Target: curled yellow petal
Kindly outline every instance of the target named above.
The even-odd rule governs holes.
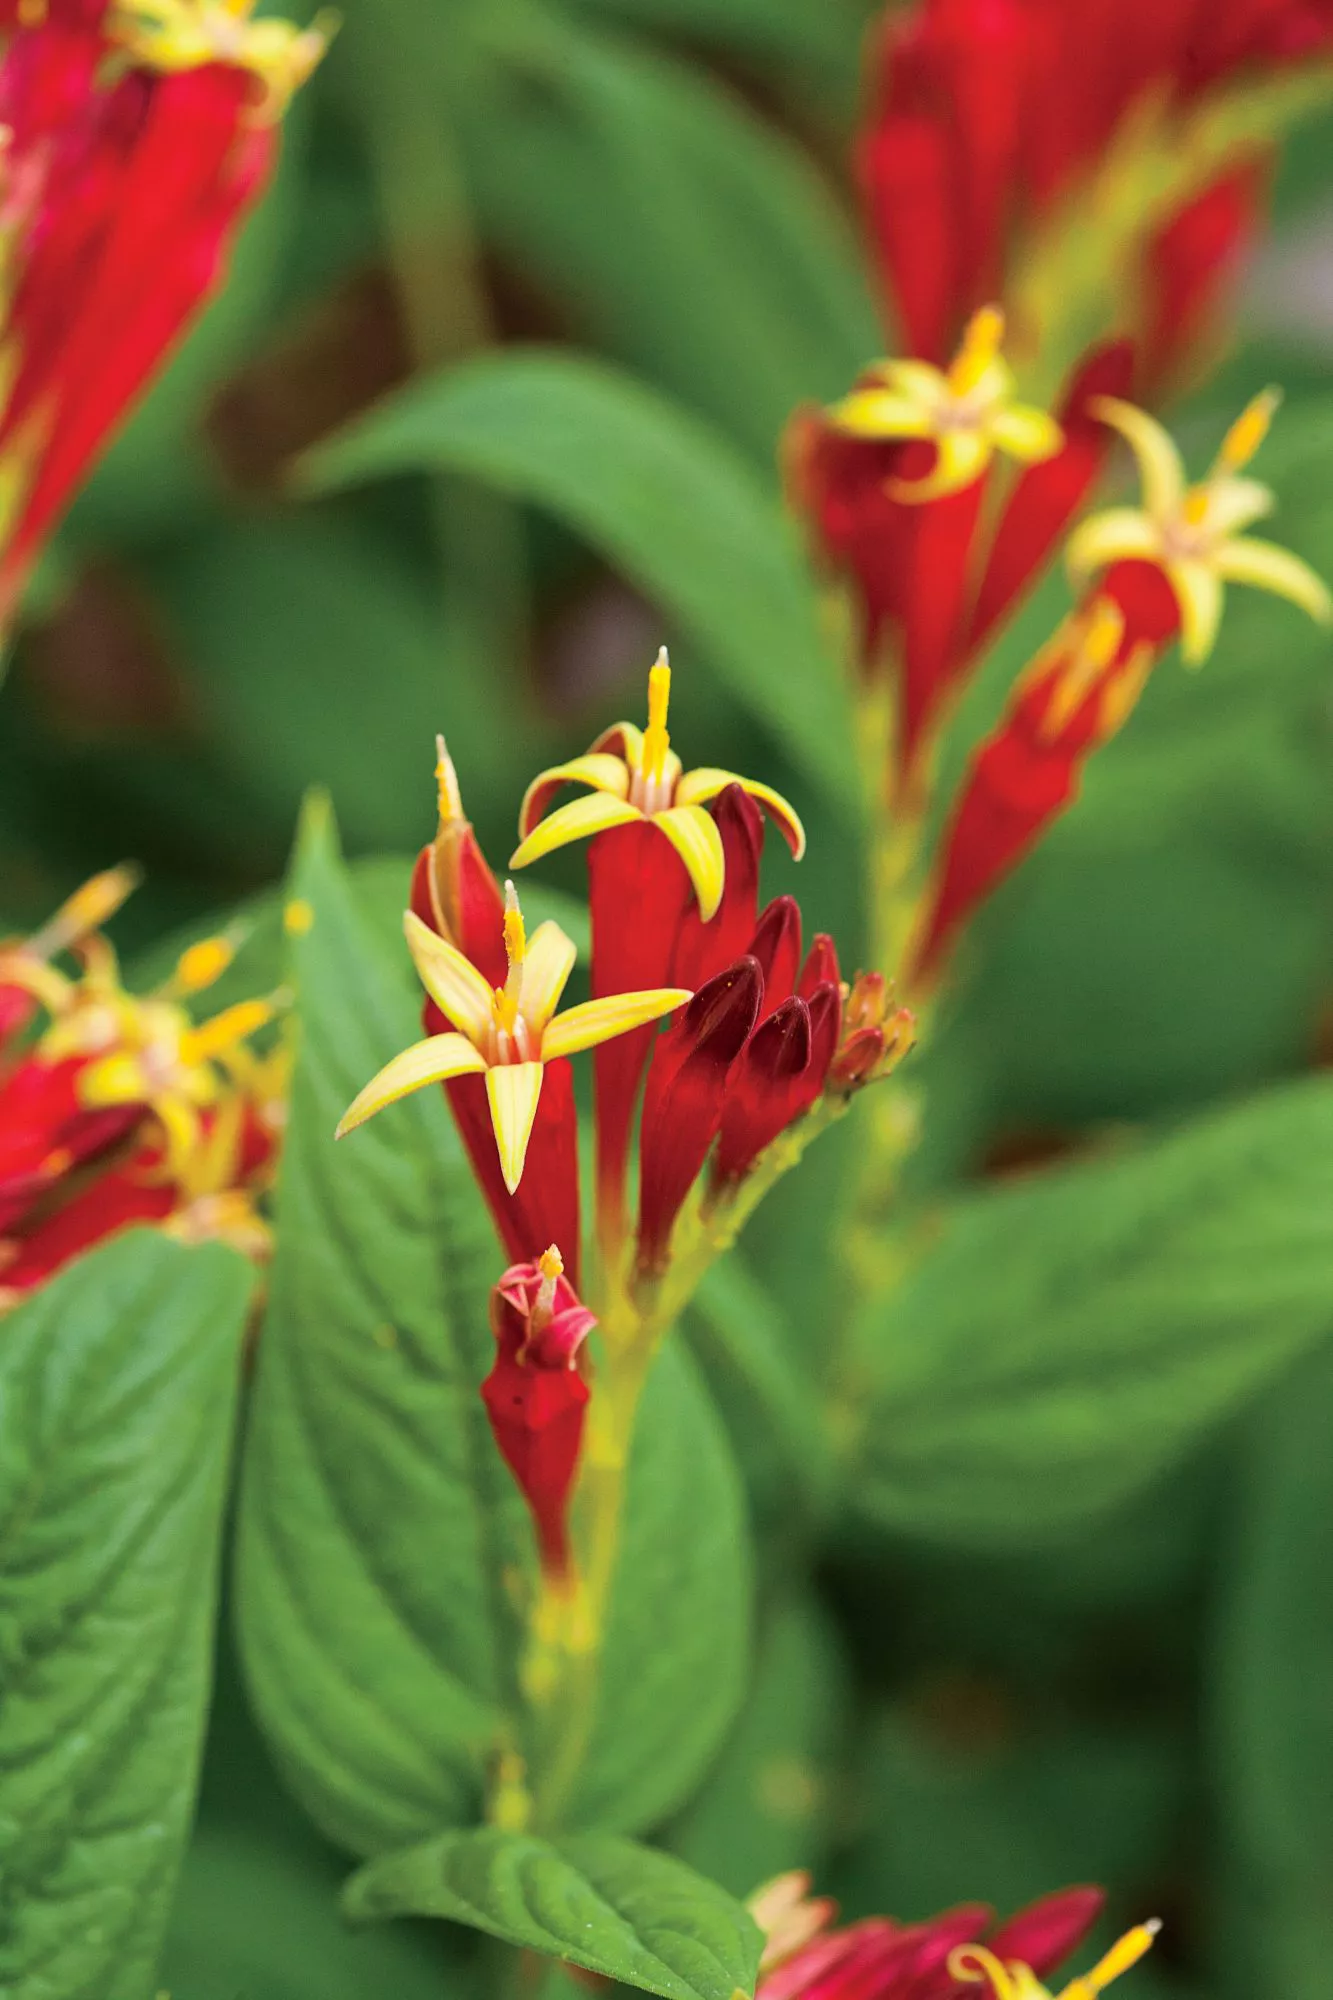
[[[890,360],[878,365],[870,374],[902,395],[934,411],[946,407],[953,399],[953,391],[948,377],[932,364],[918,359],[906,358]]]
[[[1037,463],[1055,456],[1064,446],[1064,434],[1058,422],[1046,412],[1032,406],[1013,404],[998,410],[989,422],[990,435],[995,443],[1012,457],[1026,464]]]
[[[1291,552],[1259,538],[1248,537],[1223,542],[1213,553],[1213,566],[1225,581],[1251,585],[1279,595],[1295,604],[1321,625],[1333,624],[1333,597],[1325,583],[1309,565]]]
[[[595,792],[568,803],[540,821],[523,840],[510,858],[509,867],[519,869],[566,845],[616,826],[635,822],[642,817],[638,809],[602,792]]]
[[[667,1015],[690,1000],[693,994],[687,989],[664,988],[638,991],[601,998],[580,1004],[555,1017],[546,1029],[542,1044],[543,1059],[550,1060],[580,1052]]]
[[[1142,510],[1125,507],[1105,510],[1086,519],[1070,536],[1065,551],[1067,566],[1075,578],[1084,578],[1121,560],[1158,561],[1162,553],[1161,537],[1155,525]]]
[[[1182,461],[1170,434],[1144,411],[1117,398],[1099,397],[1089,403],[1091,414],[1118,431],[1130,446],[1137,460],[1145,506],[1158,521],[1172,519],[1180,512],[1185,496],[1186,484]]]
[[[544,1072],[543,1062],[495,1065],[487,1070],[486,1086],[502,1176],[509,1192],[514,1194],[521,1180],[529,1141],[539,1102]]]
[[[800,861],[805,851],[806,839],[802,821],[790,803],[773,788],[735,773],[715,767],[698,767],[684,774],[676,790],[677,805],[706,804],[732,783],[740,784],[745,791],[767,810],[782,833],[795,859]]]
[[[404,935],[422,984],[453,1027],[475,1041],[484,1035],[490,1023],[492,994],[489,984],[461,951],[430,929],[410,910],[404,913]]]
[[[855,389],[828,410],[829,420],[836,429],[848,435],[872,440],[925,438],[932,434],[936,421],[935,413],[918,400],[882,387]]]
[[[389,1062],[357,1095],[337,1126],[335,1136],[340,1138],[392,1103],[423,1086],[487,1068],[484,1059],[465,1036],[454,1032],[431,1037],[407,1048]]]
[[[543,1029],[554,1013],[577,959],[577,947],[555,921],[548,920],[539,925],[528,943],[522,970],[519,997],[519,1010],[533,1029]]]
[[[725,858],[719,831],[713,818],[702,806],[686,804],[671,807],[653,816],[652,822],[672,844],[685,866],[695,891],[701,918],[706,922],[716,913],[724,886]]]
[[[551,799],[559,788],[568,783],[584,784],[595,790],[623,800],[628,795],[630,776],[628,767],[623,758],[607,753],[592,752],[542,771],[527,788],[520,810],[519,821],[519,837],[524,840],[542,818]]]
[[[206,1062],[257,1032],[273,1020],[277,1011],[277,1003],[271,999],[252,999],[235,1004],[185,1034],[181,1040],[181,1061],[191,1065]]]
[[[1176,598],[1181,620],[1181,656],[1188,666],[1199,666],[1206,660],[1214,646],[1221,620],[1223,601],[1222,581],[1215,568],[1200,560],[1182,559],[1167,562],[1164,572]]]
[[[894,497],[912,504],[921,504],[947,497],[972,485],[981,477],[993,456],[993,447],[987,435],[977,428],[961,428],[944,432],[938,439],[936,461],[930,472],[917,481],[895,479],[888,481],[888,491]]]
[[[94,875],[71,895],[41,929],[28,940],[26,948],[33,958],[46,958],[64,950],[87,934],[98,929],[116,913],[141,881],[141,871],[133,865],[123,864]]]

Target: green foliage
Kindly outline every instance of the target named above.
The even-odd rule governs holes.
[[[759,1958],[761,1935],[744,1908],[675,1859],[606,1835],[581,1835],[554,1842],[490,1830],[451,1834],[372,1864],[351,1881],[345,1898],[348,1913],[358,1919],[414,1912],[469,1923],[513,1945],[552,1955],[670,2000],[729,2000],[752,1989]]]
[[[492,1352],[486,1304],[498,1257],[489,1223],[439,1093],[418,1093],[358,1133],[334,1156],[334,1126],[362,1082],[419,1032],[408,961],[369,933],[339,864],[327,806],[307,808],[290,888],[314,913],[309,931],[292,939],[292,977],[301,1003],[302,1037],[277,1204],[279,1243],[247,1442],[239,1551],[238,1614],[246,1667],[263,1724],[287,1774],[321,1826],[356,1852],[371,1852],[472,1817],[512,1693],[505,1666],[516,1636],[500,1577],[523,1549],[522,1507],[491,1441],[476,1390]]]
[[[0,1758],[4,1773],[0,1829],[0,1988],[18,2000],[148,2000],[188,1828],[208,1701],[220,1527],[250,1275],[240,1258],[216,1246],[188,1250],[154,1233],[133,1231],[74,1264],[5,1321],[0,1346],[0,1538],[5,1552],[0,1595]]]
[[[869,1310],[859,1331],[866,1381],[854,1387],[863,1451],[860,1493],[865,1506],[883,1522],[986,1547],[1033,1542],[1095,1517],[1155,1477],[1329,1329],[1333,1313],[1333,1087],[1310,1082],[1221,1113],[1133,1154],[991,1193],[959,1206],[940,1241],[891,1300]]]
[[[821,638],[815,597],[796,557],[794,532],[770,494],[720,434],[606,365],[556,353],[532,353],[485,358],[439,377],[417,380],[310,458],[305,477],[322,490],[428,466],[465,473],[552,510],[619,566],[693,636],[739,699],[780,734],[794,760],[844,813],[855,813],[847,706]]]

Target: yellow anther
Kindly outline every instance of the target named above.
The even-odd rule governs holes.
[[[670,744],[667,723],[671,678],[667,649],[663,645],[649,674],[648,689],[648,722],[643,738],[643,776],[649,780],[655,780],[661,777]]]
[[[557,1247],[553,1244],[539,1257],[538,1266],[541,1276],[541,1282],[530,1316],[530,1323],[533,1333],[540,1333],[549,1322],[554,1310],[556,1285],[564,1270],[563,1260]]]
[[[1207,518],[1211,496],[1208,484],[1199,484],[1187,490],[1182,503],[1182,518],[1188,527],[1200,527]]]
[[[435,774],[437,785],[438,815],[441,826],[465,818],[456,771],[442,734],[436,734],[437,759]]]
[[[1097,672],[1110,665],[1120,647],[1124,635],[1125,621],[1120,607],[1110,598],[1098,597],[1090,609],[1082,643],[1082,650]]]
[[[139,883],[140,872],[132,866],[123,865],[99,873],[86,882],[65,901],[46,925],[28,941],[26,949],[34,957],[45,958],[63,950],[98,928],[115,914]]]
[[[553,1243],[541,1255],[538,1262],[543,1281],[553,1284],[564,1273],[564,1263],[558,1247]]]
[[[505,903],[503,930],[508,969],[504,987],[493,990],[492,1009],[496,1024],[502,1031],[512,1034],[517,1023],[526,949],[526,931],[514,884],[511,879],[505,883]]]
[[[1093,2000],[1124,1973],[1132,1968],[1151,1948],[1161,1928],[1160,1920],[1152,1919],[1126,1932],[1089,1973],[1071,1982],[1062,1992],[1057,2000]]]
[[[180,1051],[181,1060],[187,1066],[205,1063],[243,1041],[270,1023],[278,1012],[275,999],[252,999],[237,1003],[182,1036]]]
[[[1123,640],[1125,620],[1119,608],[1110,598],[1098,597],[1080,622],[1082,629],[1074,631],[1071,657],[1054,685],[1040,732],[1044,740],[1054,740],[1074,715],[1099,678],[1114,661]]]
[[[171,986],[173,991],[182,995],[197,993],[214,984],[234,961],[235,942],[223,936],[216,936],[198,941],[187,949],[179,958]]]
[[[987,306],[975,313],[966,327],[959,350],[948,372],[949,385],[956,394],[965,395],[973,389],[998,357],[1003,343],[1005,328],[1004,314],[998,306]]]
[[[1256,396],[1233,423],[1225,436],[1214,466],[1214,474],[1240,471],[1248,464],[1264,441],[1282,399],[1282,391],[1271,386]]]

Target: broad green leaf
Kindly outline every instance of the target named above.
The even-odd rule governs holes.
[[[1260,1416],[1243,1462],[1235,1543],[1221,1572],[1224,1591],[1217,1732],[1223,1782],[1242,1859],[1292,1900],[1327,1907],[1326,1886],[1333,1863],[1333,1716],[1327,1694],[1333,1679],[1333,1573],[1329,1560],[1329,1526],[1333,1516],[1333,1349],[1326,1346],[1277,1391]]]
[[[677,1336],[673,1334],[654,1365],[637,1418],[620,1554],[612,1597],[595,1730],[572,1814],[575,1823],[631,1832],[643,1831],[680,1805],[703,1777],[741,1703],[747,1670],[752,1590],[748,1525],[740,1486],[724,1431]]]
[[[771,477],[783,427],[799,402],[833,400],[886,343],[870,297],[869,264],[847,210],[810,152],[715,75],[566,9],[501,10],[477,8],[479,59],[455,94],[457,123],[482,228],[513,264],[563,306],[577,335],[719,425]],[[807,28],[817,33],[832,8],[803,8]],[[843,56],[856,62],[856,27],[843,40]],[[776,25],[777,9],[755,9],[764,29]],[[815,68],[802,57],[803,79]]]
[[[0,1992],[16,2000],[148,2000],[191,1817],[211,1673],[219,1539],[250,1270],[233,1252],[214,1245],[188,1249],[154,1232],[132,1231],[78,1260],[4,1320],[0,1336]]]
[[[792,1597],[775,1604],[761,1624],[753,1682],[735,1726],[707,1782],[670,1829],[669,1845],[680,1857],[740,1896],[782,1872],[796,1868],[815,1869],[833,1834],[841,1787],[838,1760],[848,1716],[848,1671],[840,1651],[837,1632],[814,1598]]]
[[[762,1937],[746,1911],[727,1894],[675,1859],[612,1836],[584,1834],[556,1841],[489,1830],[451,1834],[371,1864],[350,1882],[344,1904],[354,1919],[413,1914],[441,1917],[475,1926],[518,1947],[535,1950],[672,2000],[730,2000],[753,1991]]]
[[[549,509],[613,561],[703,647],[736,696],[782,736],[793,758],[847,815],[855,811],[847,704],[820,633],[816,599],[792,530],[773,496],[724,438],[700,420],[614,369],[583,357],[537,350],[482,359],[408,385],[307,458],[306,480],[323,491],[427,466],[463,472]]]
[[[1120,1157],[962,1201],[899,1294],[868,1309],[857,1330],[862,1380],[844,1386],[861,1423],[857,1494],[877,1520],[916,1532],[995,1548],[1034,1542],[1095,1518],[1164,1471],[1333,1325],[1333,1085],[1320,1081],[1281,1089]]]
[[[439,1092],[417,1092],[335,1149],[334,1125],[355,1091],[394,1052],[418,1036],[419,1002],[407,953],[371,931],[340,865],[327,809],[314,804],[304,822],[290,888],[314,919],[291,943],[302,1038],[277,1201],[278,1245],[246,1449],[239,1550],[238,1613],[243,1655],[258,1713],[286,1775],[320,1826],[350,1849],[368,1853],[472,1817],[510,1699],[515,1636],[501,1575],[526,1549],[521,1503],[490,1437],[477,1389],[493,1355],[487,1293],[504,1262]]]

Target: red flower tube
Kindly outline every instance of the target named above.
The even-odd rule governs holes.
[[[573,1570],[568,1525],[569,1500],[577,1473],[589,1394],[584,1344],[596,1321],[567,1280],[559,1251],[553,1244],[535,1261],[510,1266],[492,1292],[491,1315],[497,1350],[495,1364],[480,1390],[495,1441],[525,1499],[533,1518],[542,1568],[554,1579],[567,1583]]]

